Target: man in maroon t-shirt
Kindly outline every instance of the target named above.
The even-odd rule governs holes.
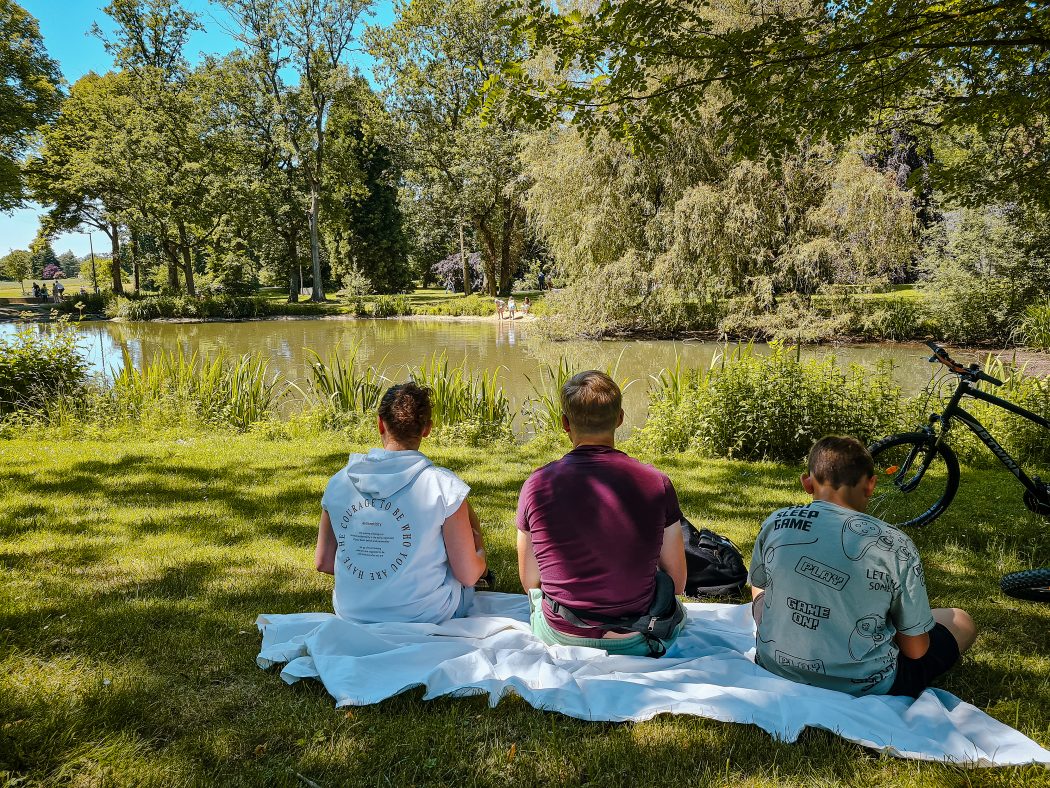
[[[532,627],[535,634],[549,644],[588,645],[616,654],[649,655],[653,650],[642,635],[624,630],[575,626],[553,611],[548,599],[567,606],[586,621],[586,611],[612,617],[645,614],[653,598],[657,566],[667,572],[674,581],[676,593],[683,593],[686,576],[684,545],[679,522],[682,516],[675,490],[665,474],[615,449],[615,430],[623,421],[621,391],[608,374],[589,370],[572,377],[561,390],[562,423],[575,448],[562,458],[534,471],[521,489],[517,512],[519,577],[533,604]],[[663,642],[665,649],[675,637]]]

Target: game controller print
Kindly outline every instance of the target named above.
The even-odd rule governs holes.
[[[873,548],[888,552],[893,552],[903,561],[909,560],[913,554],[904,536],[866,516],[848,517],[843,524],[842,533],[842,545],[845,556],[853,561],[859,561]]]
[[[793,542],[778,544],[768,548],[763,552],[762,565],[756,568],[752,576],[754,586],[761,588],[767,592],[773,587],[772,578],[769,572],[768,568],[777,550],[786,547],[814,544],[818,539],[813,539],[801,542]],[[764,609],[770,609],[770,595],[766,592],[763,596]]]
[[[869,654],[888,640],[885,628],[885,620],[877,614],[871,614],[858,620],[853,631],[850,635],[848,643],[849,652],[852,659],[859,661],[863,660]]]
[[[866,677],[858,679],[852,679],[850,683],[861,685],[863,692],[869,692],[890,675],[892,674],[896,667],[896,661],[888,664],[874,673]]]

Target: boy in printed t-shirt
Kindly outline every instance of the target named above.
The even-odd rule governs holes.
[[[773,673],[798,682],[841,691],[854,695],[885,694],[918,697],[931,682],[952,667],[975,640],[974,621],[962,609],[930,609],[920,558],[910,538],[885,522],[864,513],[877,485],[873,461],[864,444],[850,437],[825,437],[815,444],[809,455],[808,472],[801,477],[802,486],[814,499],[810,504],[782,509],[767,517],[756,540],[749,575],[754,597],[753,610],[757,626],[757,663]]]

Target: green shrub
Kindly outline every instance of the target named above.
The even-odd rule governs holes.
[[[495,301],[491,296],[475,293],[469,296],[448,299],[416,308],[417,314],[441,316],[485,316],[494,315],[496,311]]]
[[[63,322],[49,326],[22,326],[12,337],[0,340],[0,414],[9,414],[18,411],[40,412],[57,401],[75,398],[85,385],[88,367],[78,350],[76,331]]]
[[[60,313],[78,317],[82,315],[101,315],[106,314],[108,304],[112,299],[112,293],[102,292],[98,294],[74,295],[66,298],[53,307]]]
[[[859,309],[851,333],[864,338],[900,341],[919,338],[929,333],[931,327],[925,319],[923,306],[914,300],[899,298],[864,302],[857,305]]]
[[[404,295],[383,295],[377,297],[372,304],[372,316],[378,318],[413,315],[413,308],[410,299]]]
[[[108,305],[107,312],[110,316],[133,321],[145,321],[159,319],[245,319],[273,316],[318,316],[332,312],[331,305],[311,302],[293,303],[272,300],[257,296],[252,297],[225,295],[199,297],[178,294],[171,295],[148,296],[140,298],[118,297]]]
[[[1039,303],[1031,304],[1025,309],[1019,330],[1019,339],[1029,348],[1045,351],[1050,351],[1050,298]]]
[[[769,356],[758,355],[748,346],[728,351],[708,369],[664,371],[651,395],[648,421],[631,440],[637,447],[656,452],[695,451],[705,455],[750,460],[766,459],[796,461],[805,456],[814,441],[825,434],[846,433],[867,441],[890,433],[901,423],[902,401],[899,388],[892,381],[889,368],[881,368],[872,376],[856,365],[841,369],[833,359],[801,361],[795,350],[775,342]]]

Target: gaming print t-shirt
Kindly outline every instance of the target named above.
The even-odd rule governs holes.
[[[778,510],[765,521],[755,544],[749,574],[751,585],[765,589],[762,616],[757,635],[757,662],[767,670],[798,682],[858,695],[886,693],[895,679],[898,651],[893,639],[896,632],[914,636],[930,631],[935,625],[928,599],[921,562],[912,540],[894,527],[870,516],[822,500],[808,505]]]

